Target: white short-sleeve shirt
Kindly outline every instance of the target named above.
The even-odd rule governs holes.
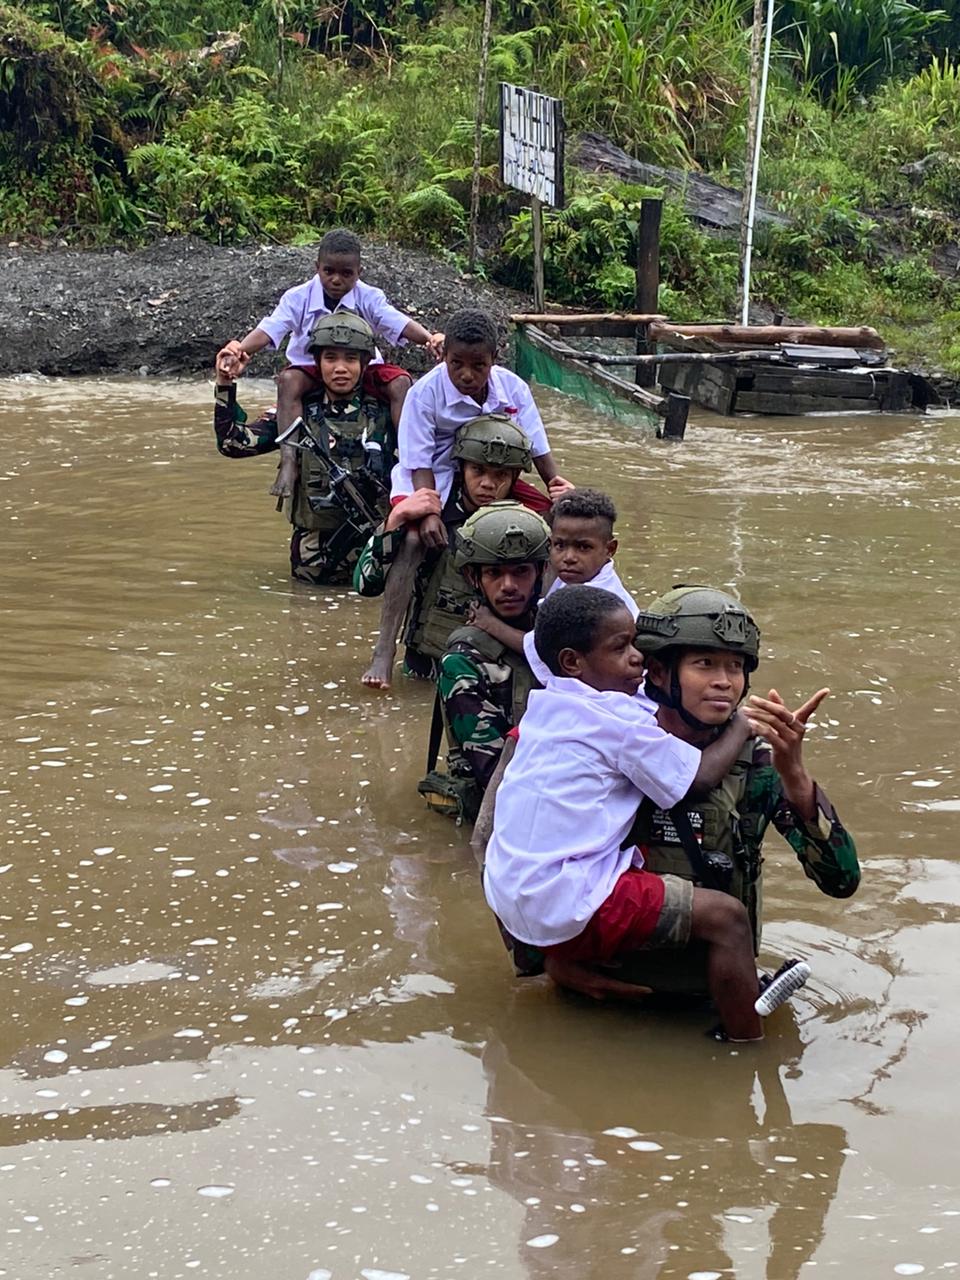
[[[391,498],[413,493],[413,472],[422,468],[431,468],[443,503],[448,498],[455,470],[452,455],[455,433],[461,425],[482,414],[505,413],[513,417],[530,441],[533,457],[549,453],[550,447],[540,415],[528,385],[510,370],[494,364],[488,377],[487,398],[481,407],[476,400],[459,392],[451,380],[445,363],[441,363],[418,380],[405,397],[398,430],[398,464],[393,468]]]
[[[484,887],[488,903],[513,937],[536,946],[555,945],[577,936],[610,894],[619,876],[640,858],[634,847],[622,848],[644,795],[661,808],[671,808],[686,795],[699,767],[701,751],[659,728],[646,699],[616,692],[598,692],[577,679],[549,676],[545,690],[532,692],[522,721],[518,745],[497,792],[493,832],[486,851]]]
[[[623,602],[635,621],[640,609],[622,582],[614,567],[613,561],[607,561],[595,577],[582,585],[604,589],[618,596]],[[536,649],[533,632],[527,632],[523,638],[524,655],[533,673],[539,682],[545,685],[551,674],[547,666],[541,659]],[[557,578],[545,594],[545,599],[568,584]],[[650,701],[649,706],[655,711],[655,705]]]
[[[312,328],[321,316],[331,314],[330,308],[325,304],[323,285],[316,274],[309,281],[285,291],[273,312],[256,326],[267,334],[276,348],[289,333],[290,339],[285,355],[292,365],[307,366],[315,362],[306,345]],[[411,319],[391,305],[382,290],[360,281],[337,303],[334,311],[349,310],[358,314],[368,322],[375,333],[394,345],[405,345],[402,332]],[[373,362],[382,362],[382,357],[377,350]]]

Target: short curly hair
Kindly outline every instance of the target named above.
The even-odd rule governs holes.
[[[593,488],[578,488],[563,495],[554,502],[546,518],[552,528],[556,519],[566,517],[576,519],[601,520],[608,526],[607,537],[611,537],[617,517],[617,511],[613,501],[607,494]]]
[[[344,228],[335,228],[325,233],[318,244],[317,253],[317,260],[336,255],[352,256],[360,260],[362,248],[362,242],[356,234]]]
[[[620,610],[627,611],[624,603],[618,596],[601,588],[584,585],[573,585],[553,591],[538,609],[535,626],[534,641],[537,653],[554,675],[562,675],[558,660],[560,651],[569,648],[581,653],[587,653],[593,648],[599,626],[603,619]]]
[[[495,357],[498,351],[499,339],[495,322],[490,315],[480,309],[463,309],[452,314],[445,325],[445,351],[449,350],[451,343],[456,343],[473,346],[482,345]]]

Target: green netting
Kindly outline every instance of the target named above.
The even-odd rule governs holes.
[[[570,368],[530,343],[523,331],[519,325],[514,332],[514,369],[525,381],[532,381],[583,401],[591,408],[626,423],[654,428],[659,424],[659,419],[653,411],[619,396],[613,391],[598,384],[579,372]]]

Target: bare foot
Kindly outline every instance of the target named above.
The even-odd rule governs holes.
[[[544,963],[545,971],[556,984],[566,989],[576,991],[598,1001],[612,998],[628,1000],[635,1002],[650,994],[652,989],[611,978],[587,966],[563,960],[547,952]]]
[[[391,687],[393,660],[379,654],[375,651],[370,665],[361,678],[363,685],[370,688],[386,690]]]
[[[298,473],[296,458],[291,462],[285,461],[281,463],[275,480],[269,491],[270,495],[284,498],[288,498],[292,496]]]

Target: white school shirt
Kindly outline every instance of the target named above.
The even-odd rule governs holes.
[[[275,348],[279,346],[285,336],[291,335],[285,356],[292,365],[307,366],[315,363],[314,357],[307,349],[307,342],[313,326],[321,316],[332,314],[324,299],[323,285],[315,274],[310,280],[285,292],[273,312],[262,320],[257,327],[268,334]],[[401,336],[410,318],[391,305],[382,291],[359,280],[337,304],[333,311],[349,310],[358,314],[368,322],[375,333],[394,345],[406,345]],[[376,350],[372,363],[382,363],[382,355]]]
[[[638,606],[623,584],[611,561],[606,562],[595,577],[580,585],[602,588],[611,592],[619,597],[630,612],[632,618],[636,621],[639,611]],[[524,633],[523,642],[524,655],[535,677],[544,686],[551,674],[548,667],[541,659],[535,647],[534,632]],[[557,577],[543,598],[545,599],[567,584]],[[654,713],[657,705],[645,699],[648,703]]]
[[[494,364],[488,377],[486,401],[481,405],[458,391],[451,380],[445,363],[440,363],[417,381],[405,397],[398,429],[398,462],[392,473],[391,499],[414,493],[413,472],[421,468],[431,468],[443,504],[449,495],[455,471],[452,455],[455,433],[461,425],[482,414],[506,413],[513,417],[530,441],[533,458],[550,452],[550,447],[540,415],[527,383],[509,370]]]
[[[616,880],[634,863],[634,847],[622,848],[644,795],[661,808],[671,808],[686,795],[699,767],[701,751],[659,728],[645,701],[620,692],[598,692],[577,679],[550,676],[545,690],[531,692],[515,753],[506,769],[496,797],[493,832],[487,848],[484,885],[487,902],[513,937],[536,946],[552,946],[577,936],[613,890]]]

